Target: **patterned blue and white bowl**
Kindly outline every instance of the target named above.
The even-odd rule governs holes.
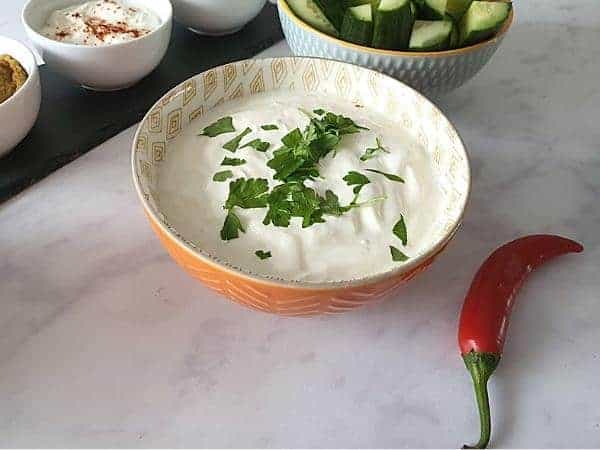
[[[454,90],[476,75],[490,59],[499,46],[513,21],[514,14],[513,9],[501,30],[493,37],[475,45],[452,50],[436,52],[413,52],[377,49],[358,45],[341,40],[316,30],[295,15],[285,0],[278,0],[278,6],[280,21],[289,46],[295,55],[318,57],[343,61],[367,67],[389,75],[409,85],[427,96],[437,96]]]

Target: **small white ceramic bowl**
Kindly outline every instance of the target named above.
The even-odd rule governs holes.
[[[403,82],[429,97],[447,93],[459,87],[476,75],[490,59],[496,51],[513,21],[514,7],[503,26],[495,36],[483,42],[463,48],[436,52],[416,52],[376,49],[347,42],[321,32],[312,27],[295,15],[285,0],[278,0],[278,6],[280,21],[289,46],[295,55],[328,58],[348,62],[373,69],[391,76]]]
[[[174,11],[175,19],[196,33],[215,36],[219,36],[231,34],[236,32],[257,16],[264,6],[267,0],[172,0]]]
[[[38,115],[41,101],[41,88],[39,72],[34,55],[26,46],[17,41],[0,36],[0,55],[8,54],[18,61],[28,74],[26,82],[10,97],[0,104],[0,157],[14,148],[28,133],[34,124]]]
[[[47,65],[54,71],[58,72],[85,87],[95,90],[107,91],[123,89],[132,86],[153,71],[165,55],[170,39],[172,24],[172,7],[169,0],[127,0],[130,5],[145,8],[157,14],[161,21],[161,25],[150,33],[132,41],[100,47],[96,47],[59,42],[45,37],[39,33],[51,12],[84,2],[84,0],[29,0],[22,11],[22,21],[27,33]]]

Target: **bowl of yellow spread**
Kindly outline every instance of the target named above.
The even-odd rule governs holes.
[[[0,127],[0,157],[14,148],[28,133],[34,124],[38,114],[41,100],[41,87],[38,69],[34,55],[27,47],[17,41],[0,36],[0,123],[11,125]]]

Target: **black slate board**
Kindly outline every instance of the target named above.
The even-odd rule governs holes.
[[[43,92],[41,110],[36,123],[28,136],[10,153],[0,160],[0,203],[6,200],[120,132],[141,120],[146,111],[167,91],[189,77],[213,67],[229,62],[249,58],[283,39],[275,5],[268,4],[257,18],[236,34],[224,37],[210,37],[196,35],[175,22],[170,46],[164,59],[156,70],[138,84],[127,90],[109,93],[99,93],[86,90],[42,66],[40,72]]]

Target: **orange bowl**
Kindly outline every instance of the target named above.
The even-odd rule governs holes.
[[[152,107],[138,127],[132,148],[132,165],[134,184],[152,228],[173,259],[191,275],[213,289],[239,303],[262,311],[293,316],[343,312],[379,300],[429,266],[455,234],[461,222],[470,192],[470,172],[468,158],[463,144],[456,130],[439,109],[415,90],[392,78],[367,69],[341,62],[310,58],[272,58],[241,61],[212,69],[191,78],[170,91]],[[313,282],[288,280],[252,273],[205,251],[183,235],[171,224],[161,207],[158,181],[162,165],[169,156],[169,145],[184,129],[214,107],[232,100],[272,90],[314,93],[341,98],[366,105],[370,109],[394,118],[398,126],[404,128],[431,156],[436,174],[439,179],[445,207],[439,219],[442,225],[428,247],[394,270],[359,279],[330,282]]]

